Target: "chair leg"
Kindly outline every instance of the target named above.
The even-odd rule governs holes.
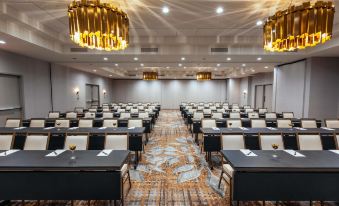
[[[128,170],[127,175],[128,173],[129,186],[130,184],[129,188],[131,188],[132,185],[131,184],[130,174]]]
[[[88,206],[90,206],[90,200],[87,201]]]
[[[220,188],[223,175],[223,171],[222,169],[221,173],[218,185],[219,190]]]
[[[25,206],[25,200],[22,200],[21,202],[22,206]]]

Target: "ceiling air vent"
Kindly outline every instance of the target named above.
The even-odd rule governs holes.
[[[128,74],[129,77],[136,77],[138,75],[134,74]]]
[[[225,77],[225,75],[216,74],[213,76],[218,77]]]
[[[228,52],[228,48],[211,48],[211,52],[214,53],[227,53]]]
[[[158,53],[158,48],[141,48],[141,52],[144,53]]]
[[[187,77],[194,77],[194,75],[184,75]]]
[[[73,52],[88,52],[88,49],[86,48],[70,48],[70,51]]]
[[[159,74],[158,77],[164,77],[166,75],[162,74]]]

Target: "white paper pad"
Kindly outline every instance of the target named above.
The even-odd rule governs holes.
[[[272,130],[278,130],[275,128],[271,127],[267,127],[267,129]]]
[[[101,127],[98,129],[102,130],[108,128],[106,127]]]
[[[248,128],[242,127],[238,127],[242,130],[250,130]]]
[[[308,129],[297,127],[295,127],[295,129],[303,131],[304,131]]]
[[[55,157],[61,154],[67,150],[56,150],[46,155],[46,157]]]
[[[107,150],[103,150],[96,156],[109,156],[109,154],[114,150],[105,149]]]
[[[245,156],[252,157],[259,156],[257,155],[250,150],[246,149],[242,149],[240,150]]]
[[[49,130],[55,128],[53,127],[48,127],[44,128],[44,130]]]
[[[20,150],[9,150],[1,153],[0,152],[0,157],[2,157],[9,156],[9,155],[14,153]]]
[[[130,127],[127,129],[135,129],[135,127]]]
[[[306,156],[300,153],[295,151],[296,150],[284,150],[285,152],[295,157],[304,157]]]
[[[321,129],[328,130],[332,131],[336,129],[329,128],[327,127],[321,127]]]
[[[334,153],[339,154],[339,150],[328,150]]]
[[[20,127],[16,128],[13,129],[17,130],[20,130],[25,128],[27,127]]]
[[[221,130],[217,127],[212,127],[213,130]]]
[[[78,127],[73,127],[69,128],[69,130],[74,130],[80,128]]]

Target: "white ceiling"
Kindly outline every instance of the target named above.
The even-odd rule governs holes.
[[[256,22],[274,14],[277,10],[286,8],[290,2],[285,0],[119,0],[113,1],[129,14],[131,27],[130,46],[125,51],[115,52],[106,52],[91,50],[84,53],[78,53],[70,52],[70,48],[77,47],[69,40],[68,27],[67,6],[71,0],[0,0],[0,39],[5,40],[8,44],[0,45],[0,49],[8,50],[14,52],[57,63],[82,70],[113,78],[140,78],[143,71],[157,71],[161,74],[161,78],[195,78],[194,74],[198,71],[212,71],[216,78],[237,77],[247,76],[260,72],[267,72],[272,71],[275,65],[312,56],[339,56],[339,13],[335,15],[334,37],[332,41],[320,46],[302,51],[289,53],[267,53],[262,48],[262,26],[257,26]],[[140,51],[140,47],[154,47],[159,48],[159,52],[155,54],[145,54]],[[227,53],[216,54],[209,51],[214,47],[225,47],[229,49]],[[163,14],[161,10],[163,6],[168,6],[170,10],[169,14]],[[220,6],[224,8],[224,13],[216,14],[215,9]],[[295,0],[295,5],[303,2]],[[262,61],[257,61],[257,57],[261,57]],[[104,61],[104,57],[108,57],[108,61]],[[138,57],[138,61],[134,61],[134,57]],[[184,62],[180,59],[185,56]],[[334,0],[337,5],[339,0]],[[228,56],[231,60],[227,60]]]

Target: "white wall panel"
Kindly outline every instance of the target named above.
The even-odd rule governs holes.
[[[132,80],[113,80],[112,89],[112,97],[114,102],[124,102],[128,101],[133,102],[159,102],[164,109],[177,109],[179,104],[184,101],[200,102],[201,101],[205,102],[214,101],[225,101],[226,97],[226,81],[224,80],[203,81],[189,80],[160,80],[154,81]]]

